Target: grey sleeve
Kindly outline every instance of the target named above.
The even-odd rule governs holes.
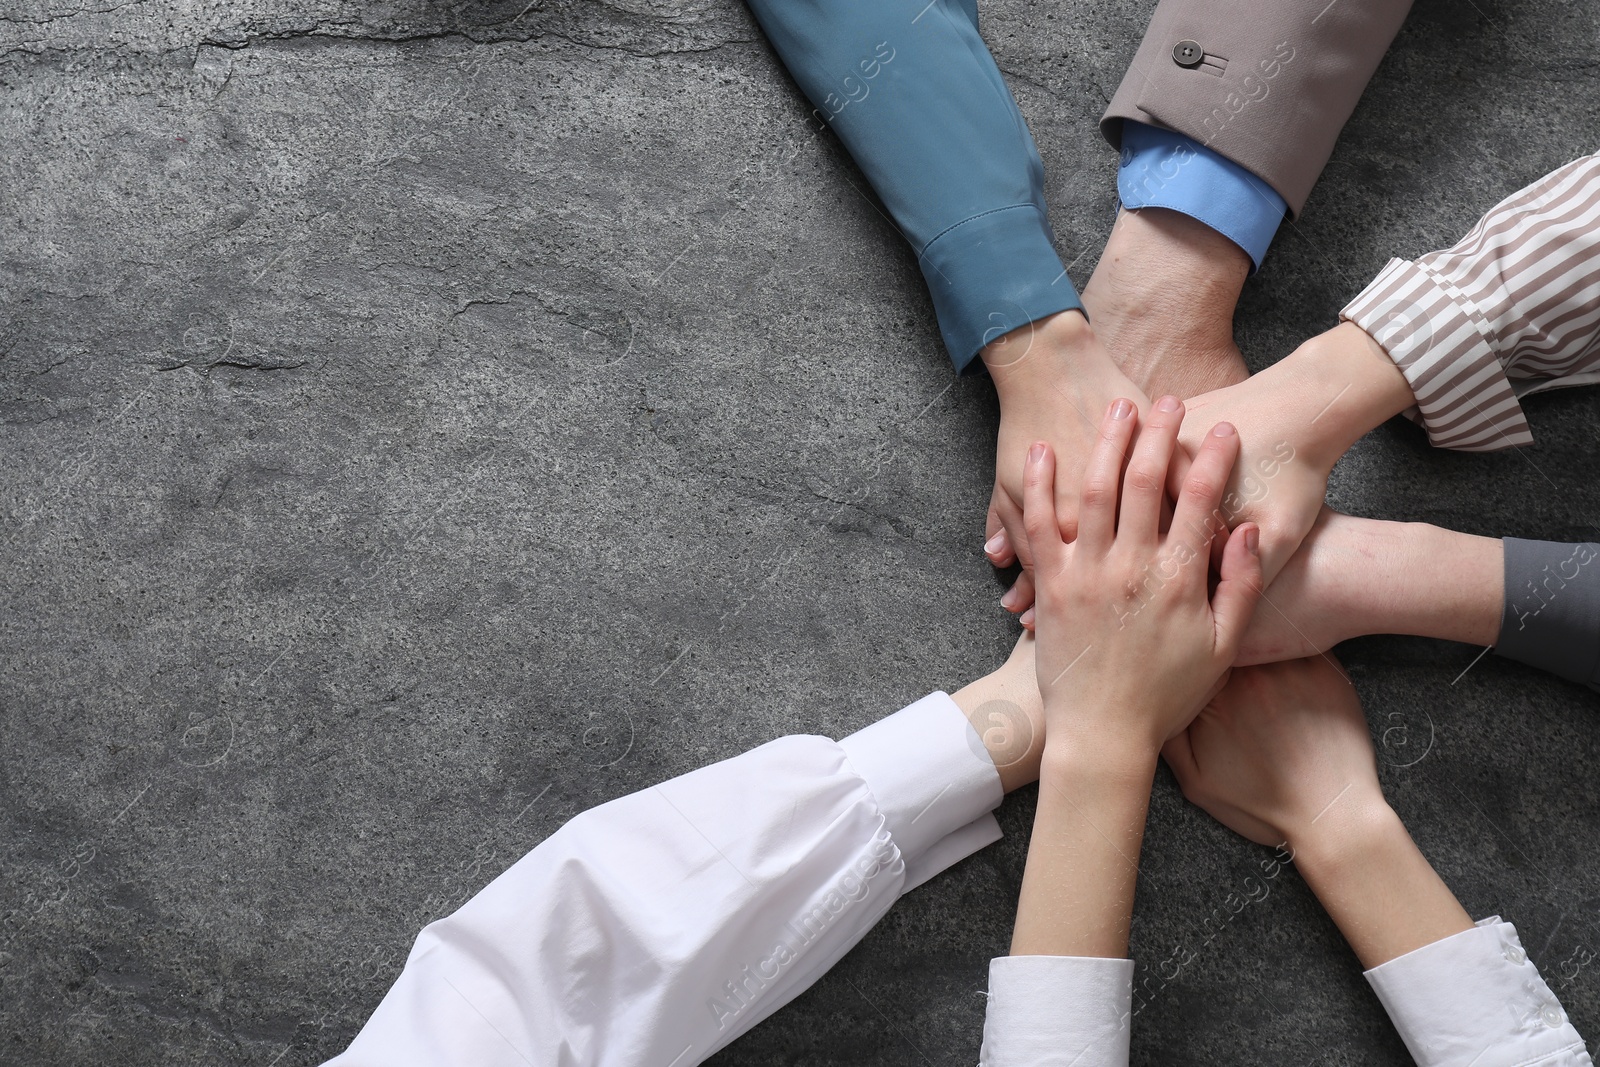
[[[1593,565],[1600,555],[1600,545],[1593,543],[1557,543],[1504,537],[1504,605],[1495,654],[1545,670],[1600,691],[1600,566]]]

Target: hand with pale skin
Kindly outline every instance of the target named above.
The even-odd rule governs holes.
[[[1187,798],[1226,826],[1257,844],[1289,847],[1297,867],[1367,969],[1474,926],[1470,918],[1419,851],[1381,792],[1370,731],[1353,688],[1332,660],[1320,656],[1261,667],[1238,668],[1183,733],[1168,742],[1162,752]]]
[[[1269,583],[1288,562],[1317,519],[1323,507],[1328,477],[1336,461],[1365,433],[1411,405],[1413,397],[1406,379],[1381,347],[1354,324],[1344,323],[1302,344],[1293,354],[1244,381],[1190,399],[1189,416],[1180,438],[1182,453],[1174,466],[1172,488],[1177,488],[1189,456],[1199,447],[1209,427],[1222,418],[1239,427],[1242,453],[1221,506],[1229,524],[1250,520],[1260,526],[1265,573]]]
[[[1267,588],[1242,643],[1237,666],[1293,660],[1327,651],[1345,640],[1376,634],[1403,634],[1484,646],[1493,645],[1499,637],[1504,599],[1504,553],[1502,540],[1456,532],[1427,524],[1366,519],[1344,515],[1324,506],[1295,554]],[[1025,628],[1034,628],[1032,609],[1021,618]]]
[[[1100,345],[1083,314],[1070,310],[1030,324],[992,341],[981,353],[1000,399],[1001,417],[996,449],[996,475],[985,529],[986,554],[997,567],[1021,564],[1021,575],[1002,598],[1002,606],[1017,613],[1027,610],[1034,601],[1033,561],[1022,525],[1024,459],[1034,441],[1049,443],[1065,476],[1055,488],[1058,524],[1070,540],[1077,523],[1079,475],[1095,442],[1098,420],[1112,400],[1121,396],[1147,407],[1149,403]]]
[[[1163,533],[1164,489],[1184,408],[1175,396],[1160,399],[1140,431],[1136,407],[1126,399],[1110,405],[1082,479],[1076,537],[1069,542],[1057,519],[1052,486],[1073,473],[1057,470],[1053,451],[1041,441],[1028,453],[1025,524],[1037,565],[1038,665],[1048,736],[1127,734],[1143,708],[1149,730],[1140,740],[1158,745],[1185,723],[1212,682],[1232,663],[1261,589],[1256,530],[1246,522],[1230,534],[1212,519],[1239,448],[1238,435],[1228,423],[1212,427],[1182,483],[1169,528]],[[1216,592],[1206,595],[1214,538],[1223,541]]]
[[[1234,669],[1222,690],[1207,703],[1187,729],[1164,746],[1163,754],[1188,799],[1227,827],[1254,843],[1269,846],[1301,844],[1335,799],[1358,815],[1383,803],[1370,731],[1353,687],[1331,660],[1315,657],[1270,666]]]
[[[1177,501],[1170,529],[1163,533],[1164,488],[1184,409],[1170,396],[1158,401],[1141,431],[1135,406],[1124,398],[1110,405],[1081,479],[1075,540],[1068,541],[1058,518],[1057,483],[1077,476],[1058,470],[1052,448],[1042,440],[1030,448],[1024,481],[1024,523],[1037,568],[1037,629],[1035,657],[1045,725],[1039,796],[1011,947],[1012,955],[1125,957],[1137,864],[1158,751],[1164,742],[1183,729],[1235,656],[1261,587],[1255,528],[1246,524],[1231,532],[1210,521],[1239,448],[1233,427],[1219,424],[1199,450]],[[1223,541],[1215,592],[1208,589],[1213,540]]]

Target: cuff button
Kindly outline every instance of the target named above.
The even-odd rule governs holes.
[[[1540,1015],[1546,1026],[1553,1029],[1561,1026],[1565,1020],[1562,1011],[1553,1004],[1547,1004],[1541,1010]]]
[[[1190,40],[1183,40],[1174,46],[1172,56],[1175,63],[1181,67],[1192,68],[1199,66],[1204,57],[1204,51],[1197,42]]]
[[[1511,963],[1519,966],[1525,962],[1526,958],[1526,953],[1520,946],[1514,945],[1508,945],[1504,952],[1504,958]]]

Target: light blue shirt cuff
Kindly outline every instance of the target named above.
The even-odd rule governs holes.
[[[1130,121],[1123,122],[1118,188],[1123,207],[1130,209],[1157,207],[1177,211],[1200,221],[1235,242],[1250,256],[1254,269],[1258,269],[1285,214],[1287,205],[1281,196],[1259,177],[1182,134]]]

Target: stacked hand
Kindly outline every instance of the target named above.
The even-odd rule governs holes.
[[[1192,397],[1179,436],[1179,448],[1168,474],[1168,491],[1176,496],[1211,427],[1223,420],[1239,428],[1240,457],[1212,515],[1232,528],[1247,521],[1259,526],[1264,578],[1270,583],[1291,562],[1323,511],[1328,477],[1335,462],[1364,432],[1403,408],[1410,400],[1409,386],[1381,350],[1358,328],[1346,323],[1302,345],[1291,356],[1256,376]],[[1268,650],[1252,652],[1252,661],[1316,651],[1322,635],[1292,632],[1299,623],[1282,617],[1277,632],[1263,635]],[[1031,565],[1031,551],[1011,521],[985,546],[991,560],[1000,566],[1017,559]],[[1034,614],[1029,608],[1034,581],[1028,567],[1001,603],[1022,615],[1023,626],[1034,626]],[[1057,512],[1062,530],[1071,537],[1073,496],[1057,493]],[[1327,575],[1307,575],[1302,565],[1299,583],[1328,585]],[[1003,418],[1001,457],[1012,451],[1010,434]],[[996,488],[996,502],[1002,501],[1002,481]],[[1076,435],[1076,421],[1066,420]]]
[[[1199,387],[1187,413],[1175,396],[1162,397],[1140,429],[1134,403],[1114,401],[1090,450],[1082,414],[1094,395],[1130,393],[1104,366],[1104,350],[1075,315],[1046,359],[1002,361],[986,350],[1004,411],[986,551],[997,566],[1022,561],[1025,572],[1002,602],[1037,631],[1036,666],[1045,722],[1039,799],[1012,944],[1013,955],[1124,956],[1136,867],[1156,750],[1165,756],[1190,799],[1253,842],[1291,846],[1303,875],[1369,967],[1472,926],[1469,919],[1418,851],[1381,794],[1370,735],[1351,686],[1327,657],[1230,670],[1231,664],[1310,654],[1381,624],[1437,632],[1440,610],[1406,616],[1372,559],[1392,557],[1402,578],[1441,549],[1433,529],[1337,516],[1323,505],[1331,466],[1361,434],[1412,403],[1408,384],[1372,339],[1348,323],[1313,339],[1268,371],[1248,379],[1224,321],[1213,322],[1205,348],[1223,357],[1190,366],[1183,384],[1164,380],[1158,342],[1162,304],[1117,298],[1127,262],[1108,248],[1085,299],[1112,296],[1095,312],[1109,339],[1133,340],[1144,355],[1126,363],[1150,390]],[[1481,607],[1498,605],[1498,591],[1483,587],[1445,605],[1455,635],[1476,638],[1495,623]],[[1188,237],[1162,222],[1126,228],[1148,242]],[[1014,457],[1031,437],[1022,479],[1020,525]],[[1252,616],[1264,584],[1282,571],[1262,611]],[[1485,574],[1496,544],[1475,538]]]
[[[1264,569],[1269,583],[1293,555],[1321,513],[1331,467],[1359,437],[1412,402],[1408,384],[1382,349],[1357,327],[1346,323],[1306,342],[1287,358],[1244,381],[1190,399],[1190,416],[1181,437],[1185,453],[1193,454],[1206,429],[1219,419],[1231,419],[1241,430],[1242,454],[1222,506],[1229,523],[1250,520],[1261,525]],[[1186,465],[1181,461],[1174,467],[1174,491]]]
[[[1082,314],[1068,311],[1006,335],[986,348],[983,356],[1000,397],[1002,414],[997,444],[995,483],[986,525],[986,552],[997,567],[1020,563],[1022,572],[1001,603],[1016,613],[1026,611],[1034,601],[1033,559],[1022,527],[1024,460],[1034,441],[1049,443],[1064,474],[1053,491],[1058,525],[1069,541],[1077,527],[1079,477],[1095,441],[1098,419],[1113,399],[1124,396],[1147,408],[1148,402],[1103,350]]]
[[[1058,516],[1055,487],[1076,475],[1058,469],[1052,448],[1040,441],[1030,450],[1025,481],[1025,523],[1037,570],[1037,665],[1046,718],[1047,752],[1053,740],[1092,739],[1096,746],[1123,740],[1153,750],[1186,725],[1209,689],[1233,661],[1260,592],[1261,569],[1255,525],[1246,522],[1230,533],[1212,520],[1240,447],[1232,425],[1218,424],[1205,436],[1182,484],[1168,532],[1161,532],[1163,493],[1183,417],[1183,404],[1171,395],[1158,402],[1134,445],[1138,414],[1130,400],[1117,400],[1107,411],[1081,483],[1076,539],[1069,543]],[[1213,539],[1224,541],[1215,593],[1207,592]]]
[[[1320,656],[1266,667],[1239,668],[1188,728],[1165,745],[1163,753],[1188,798],[1232,830],[1261,845],[1287,845],[1300,872],[1368,969],[1473,927],[1471,919],[1425,859],[1380,790],[1370,733],[1354,690],[1331,659]]]
[[[1494,644],[1500,631],[1503,601],[1503,552],[1500,540],[1463,534],[1420,523],[1402,523],[1350,517],[1324,507],[1304,541],[1269,587],[1241,647],[1239,665],[1273,662],[1321,653],[1345,640],[1374,633],[1409,634],[1481,645]]]
[[[1248,520],[1260,526],[1264,574],[1269,583],[1295,553],[1323,506],[1329,474],[1338,455],[1318,447],[1271,386],[1258,375],[1238,384],[1190,399],[1190,414],[1179,436],[1184,457],[1197,453],[1210,426],[1223,419],[1240,427],[1241,455],[1221,501],[1221,517],[1229,526]],[[1188,464],[1181,457],[1172,468],[1172,491],[1176,493]]]
[[[1186,730],[1167,743],[1162,752],[1187,798],[1232,830],[1260,845],[1307,847],[1319,824],[1326,830],[1380,814],[1386,808],[1377,777],[1373,743],[1355,691],[1331,660],[1321,656],[1268,666],[1237,669]]]
[[[1138,413],[1132,401],[1118,398],[1107,410],[1084,473],[1058,471],[1054,451],[1042,440],[1030,447],[1024,480],[1024,523],[1034,558],[1038,596],[1036,666],[1045,722],[1045,743],[1040,765],[1040,793],[1012,942],[1013,955],[1125,956],[1139,851],[1158,748],[1185,727],[1232,662],[1259,594],[1261,572],[1256,528],[1248,523],[1231,532],[1211,522],[1239,448],[1234,428],[1222,423],[1201,443],[1178,497],[1170,530],[1162,532],[1164,491],[1183,416],[1182,402],[1171,396],[1159,400],[1135,443]],[[1079,485],[1076,538],[1069,541],[1058,514],[1058,488],[1063,481]],[[1213,542],[1220,542],[1218,584],[1209,592]]]

